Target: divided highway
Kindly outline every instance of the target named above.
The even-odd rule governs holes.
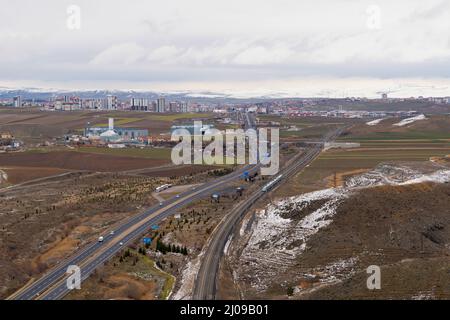
[[[7,299],[20,300],[42,299],[49,300],[60,299],[70,292],[66,284],[68,276],[66,272],[69,266],[73,265],[80,266],[82,281],[88,278],[98,267],[102,265],[128,244],[134,241],[152,227],[184,206],[207,196],[213,192],[222,188],[228,183],[241,178],[244,172],[251,172],[259,169],[259,164],[257,165],[247,165],[240,169],[225,176],[204,184],[192,190],[187,191],[166,201],[161,205],[157,205],[125,221],[114,231],[103,235],[103,242],[94,242],[79,250],[73,255],[59,263],[39,279],[27,285],[16,292]],[[254,121],[251,116],[244,119],[246,127],[250,127]]]
[[[215,230],[210,239],[209,244],[204,255],[195,283],[193,294],[193,300],[210,300],[215,299],[216,291],[216,282],[221,258],[226,244],[230,236],[235,230],[239,222],[248,210],[255,202],[266,194],[262,188],[252,193],[249,197],[238,204],[226,217]],[[299,171],[303,169],[313,161],[323,151],[323,143],[313,145],[307,149],[301,154],[297,156],[277,175],[272,180],[279,178],[278,185]],[[341,134],[343,127],[328,134],[323,138],[323,142],[332,141]]]

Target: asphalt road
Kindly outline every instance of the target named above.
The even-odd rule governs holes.
[[[205,253],[195,282],[195,286],[193,292],[193,300],[211,300],[215,299],[216,293],[216,283],[220,261],[224,251],[225,246],[231,234],[233,234],[239,222],[248,210],[255,202],[266,194],[261,188],[253,193],[249,197],[238,204],[226,217],[212,235]],[[310,164],[321,152],[324,144],[320,143],[310,147],[291,161],[280,173],[283,175],[281,180],[277,184],[277,186],[281,184],[287,179]],[[340,135],[343,129],[339,129],[328,134],[323,138],[323,142],[331,141]],[[273,179],[279,176],[277,173]]]
[[[20,289],[8,298],[12,300],[24,300],[39,299],[50,300],[59,299],[65,296],[70,291],[67,287],[66,283],[68,276],[66,272],[69,266],[74,265],[80,267],[82,281],[88,278],[98,267],[102,265],[128,244],[134,241],[152,227],[184,206],[207,196],[213,192],[221,189],[228,183],[237,179],[241,178],[245,171],[250,172],[259,169],[259,164],[257,165],[247,165],[240,169],[225,176],[199,186],[192,190],[187,191],[164,202],[162,206],[157,205],[123,222],[113,233],[109,233],[102,235],[105,239],[101,242],[94,242],[79,250],[70,257],[60,262],[42,277]],[[251,126],[250,120],[254,123],[253,117],[245,117],[245,127]]]

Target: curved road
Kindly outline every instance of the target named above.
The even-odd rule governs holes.
[[[193,300],[210,300],[215,299],[216,291],[216,283],[220,261],[226,244],[230,236],[234,231],[239,222],[249,208],[259,199],[263,197],[266,193],[259,189],[252,194],[245,200],[238,204],[221,223],[212,235],[201,264],[195,283],[193,294]],[[282,169],[283,178],[276,184],[278,185],[299,171],[303,169],[313,161],[321,152],[323,148],[323,143],[312,146],[291,161],[286,168]],[[340,135],[343,129],[341,128],[328,134],[323,138],[323,142],[331,141]]]
[[[242,177],[244,172],[251,172],[259,169],[260,165],[247,165],[236,171],[195,188],[185,192],[149,209],[142,213],[132,217],[120,224],[118,228],[111,233],[102,235],[104,238],[103,242],[94,242],[79,250],[68,258],[60,262],[43,276],[38,280],[28,284],[7,298],[9,299],[20,300],[43,299],[48,300],[59,299],[65,296],[70,291],[67,287],[66,282],[69,275],[66,272],[69,266],[74,265],[80,267],[82,281],[88,278],[90,274],[121,250],[128,244],[134,241],[155,224],[174,213],[183,206],[209,195],[213,192],[222,188],[228,183]],[[247,117],[245,121],[245,127],[251,126],[251,117]]]

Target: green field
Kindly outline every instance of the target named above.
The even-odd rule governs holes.
[[[187,119],[187,120],[191,119],[202,118],[211,118],[212,116],[211,114],[205,113],[181,113],[179,114],[160,114],[162,115],[153,114],[150,116],[146,117],[146,119],[158,121],[171,121]]]
[[[163,121],[171,121],[187,119],[204,118],[211,118],[214,116],[209,113],[177,113],[169,114],[147,113],[142,113],[136,114],[136,117],[124,117],[124,115],[131,115],[129,114],[120,113],[114,112],[116,113],[109,113],[105,114],[105,117],[111,117],[115,118],[117,123],[119,123],[118,119],[124,119],[125,122],[121,123],[123,124],[128,123],[136,121],[146,120]]]
[[[131,123],[142,120],[141,118],[115,118],[114,120],[114,124],[115,126],[119,126]],[[106,127],[108,126],[108,122],[106,122],[104,123],[97,124],[94,126],[99,127]]]

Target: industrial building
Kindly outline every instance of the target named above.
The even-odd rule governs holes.
[[[132,128],[114,127],[114,119],[109,117],[108,127],[94,127],[86,126],[84,134],[87,137],[97,137],[106,142],[128,141],[135,140],[142,137],[146,137],[150,134],[147,129],[136,128]]]
[[[201,132],[202,136],[208,130],[214,128],[214,125],[204,124],[206,125],[198,126],[194,125],[190,124],[191,125],[179,125],[173,126],[171,127],[171,131],[172,133],[177,130],[181,129],[185,129],[189,131],[191,135],[193,135],[198,132]]]

